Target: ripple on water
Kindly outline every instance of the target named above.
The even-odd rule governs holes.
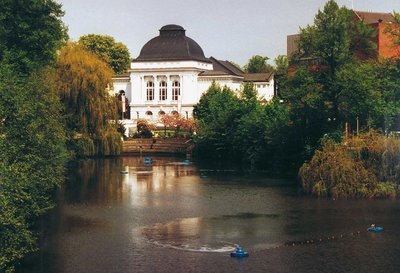
[[[233,251],[236,245],[242,245],[248,248],[274,248],[278,243],[276,236],[276,226],[280,218],[278,214],[239,213],[234,215],[225,215],[217,217],[201,218],[203,217],[178,219],[163,223],[159,223],[149,227],[143,228],[142,233],[148,242],[158,246],[172,248],[180,250],[198,252],[228,252]]]

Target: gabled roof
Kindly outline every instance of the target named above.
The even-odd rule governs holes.
[[[198,75],[201,76],[224,76],[231,75],[227,73],[222,71],[208,70],[202,72]]]
[[[235,66],[235,65],[228,61],[224,61],[218,60],[213,57],[211,57],[208,59],[212,62],[214,71],[224,72],[226,74],[237,76],[243,76],[244,74],[244,72],[239,68]]]
[[[380,13],[374,12],[356,11],[355,10],[353,11],[356,17],[357,18],[362,21],[366,24],[369,24],[381,22],[393,22],[394,20],[394,18],[392,14],[390,13]]]
[[[273,72],[269,72],[267,73],[258,73],[244,74],[244,81],[247,82],[267,82],[272,78],[273,74]]]

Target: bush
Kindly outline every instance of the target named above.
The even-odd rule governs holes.
[[[153,136],[153,135],[152,131],[154,126],[150,124],[147,120],[143,119],[138,119],[137,122],[137,133],[135,134],[134,135],[135,138],[152,138]]]
[[[330,139],[322,140],[322,150],[316,151],[311,161],[302,165],[299,171],[299,177],[304,191],[319,196],[362,198],[372,198],[395,197],[398,192],[400,161],[400,141],[382,136],[373,131],[363,135],[342,141],[341,143],[337,143]]]

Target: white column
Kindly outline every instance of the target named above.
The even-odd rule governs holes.
[[[146,98],[145,96],[146,94],[145,95],[146,90],[145,85],[144,76],[141,76],[141,89],[139,90],[140,94],[140,99],[142,103]]]
[[[171,76],[169,75],[167,75],[167,100],[165,101],[171,101],[172,99],[172,87]]]
[[[154,102],[158,102],[159,100],[159,84],[158,79],[156,75],[153,75],[154,81]]]
[[[177,110],[180,115],[181,113],[182,100],[183,88],[183,75],[180,75],[180,92],[178,97],[178,101],[176,102],[178,102],[177,109],[179,110]]]

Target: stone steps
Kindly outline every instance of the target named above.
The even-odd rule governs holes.
[[[171,138],[164,139],[160,138],[161,139],[131,139],[123,142],[123,149],[122,153],[125,154],[150,153],[169,154],[185,154],[191,150],[192,143],[187,139]]]

